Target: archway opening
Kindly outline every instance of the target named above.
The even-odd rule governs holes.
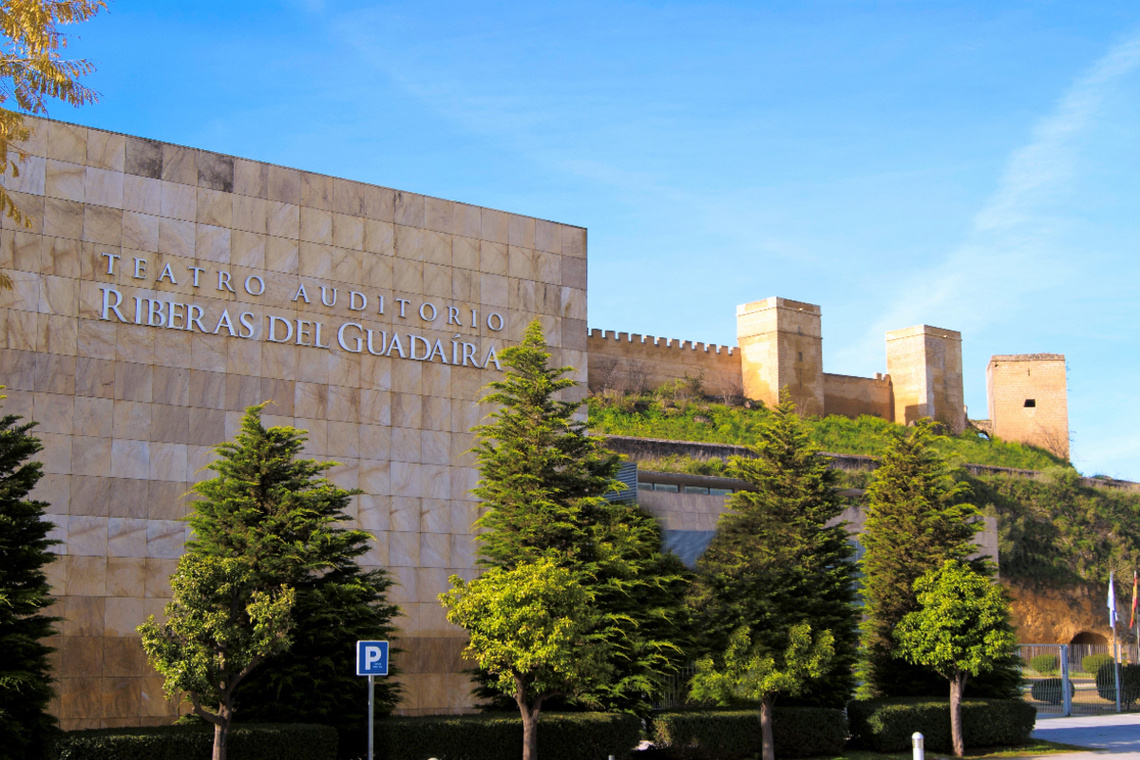
[[[1108,643],[1107,637],[1101,634],[1085,631],[1081,631],[1074,636],[1069,644],[1073,645],[1102,646],[1107,647]]]

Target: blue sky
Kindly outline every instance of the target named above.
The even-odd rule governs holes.
[[[885,370],[884,331],[924,323],[962,331],[967,405],[973,418],[986,416],[984,369],[991,354],[1053,352],[1067,355],[1074,462],[1081,471],[1140,479],[1140,335],[1140,245],[1140,4],[1133,2],[559,2],[198,2],[191,5],[117,0],[106,15],[77,29],[71,50],[99,65],[91,80],[103,102],[76,111],[56,106],[53,117],[588,227],[590,233],[590,326],[734,345],[736,304],[776,295],[822,304],[826,371],[864,375]]]

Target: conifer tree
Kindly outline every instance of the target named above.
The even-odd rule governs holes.
[[[793,627],[805,624],[832,637],[834,650],[825,667],[800,688],[802,703],[841,707],[851,697],[857,640],[853,551],[844,524],[826,525],[843,513],[835,485],[836,474],[813,446],[787,392],[764,423],[751,458],[735,457],[730,462],[729,474],[749,482],[753,489],[735,492],[727,502],[729,509],[720,519],[715,537],[698,563],[698,578],[692,599],[698,626],[710,653],[723,655],[728,649],[734,632],[746,627],[749,641],[765,653],[787,652]]]
[[[868,692],[880,696],[925,696],[944,692],[943,680],[930,671],[895,657],[893,631],[907,614],[919,608],[913,584],[923,574],[949,560],[965,561],[978,550],[973,539],[982,526],[977,508],[967,502],[969,486],[955,481],[950,469],[930,445],[937,436],[928,420],[906,430],[895,432],[868,489],[865,527],[861,539],[866,550],[861,563],[865,620],[863,629],[864,661],[861,666]],[[970,564],[978,571],[987,571],[985,562],[977,559]]]
[[[43,447],[30,432],[35,423],[21,422],[18,415],[5,415],[0,420],[0,759],[15,760],[34,757],[56,723],[46,710],[53,692],[48,656],[53,650],[44,642],[54,633],[53,625],[58,619],[42,613],[51,602],[50,589],[44,569],[54,559],[48,548],[57,542],[47,537],[52,524],[44,519],[47,503],[27,497],[42,476],[42,464],[31,460]]]
[[[646,712],[650,695],[678,666],[685,637],[683,599],[687,583],[686,574],[678,559],[661,553],[660,530],[653,518],[633,504],[607,501],[602,495],[622,487],[615,479],[620,457],[605,450],[576,416],[581,403],[558,400],[557,395],[575,384],[564,376],[570,367],[549,367],[549,354],[539,321],[530,323],[521,344],[505,349],[501,358],[507,369],[502,380],[491,382],[485,401],[499,405],[489,423],[473,429],[481,438],[474,449],[482,475],[474,494],[482,500],[485,511],[476,523],[480,532],[478,562],[485,568],[512,569],[521,563],[551,560],[590,581],[589,595],[603,620],[609,621],[610,677],[577,698],[607,709]],[[480,697],[498,691],[488,674],[482,672]]]
[[[244,718],[311,721],[318,718],[339,727],[349,747],[364,727],[362,679],[354,677],[344,663],[351,662],[356,639],[386,637],[394,631],[390,621],[399,611],[384,599],[392,581],[384,570],[363,571],[356,562],[367,550],[368,534],[341,526],[350,519],[345,510],[355,492],[340,488],[326,479],[323,474],[337,463],[298,458],[306,440],[303,432],[290,427],[265,427],[260,419],[264,404],[247,409],[235,441],[218,446],[219,458],[209,466],[218,476],[194,486],[199,497],[188,520],[195,534],[187,547],[189,556],[234,559],[248,566],[255,579],[247,584],[251,590],[267,591],[284,587],[296,597],[290,609],[290,649],[271,658],[245,676],[234,698]],[[399,700],[399,686],[390,678],[376,684],[378,705],[390,708]]]
[[[481,437],[474,449],[481,473],[480,483],[472,492],[482,501],[485,511],[474,525],[484,531],[479,537],[479,564],[484,567],[511,567],[520,562],[553,555],[562,562],[589,561],[593,546],[588,531],[606,505],[602,495],[621,486],[614,480],[621,458],[601,448],[599,440],[588,436],[585,423],[574,416],[582,404],[558,399],[557,394],[574,386],[574,381],[563,376],[572,368],[548,366],[550,355],[538,320],[529,323],[522,344],[505,349],[500,359],[508,368],[502,380],[490,382],[483,402],[500,405],[490,423],[472,428]]]

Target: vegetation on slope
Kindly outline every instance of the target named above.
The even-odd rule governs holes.
[[[974,503],[998,518],[1001,574],[1005,577],[1028,582],[1062,585],[1082,583],[1107,584],[1110,570],[1115,570],[1118,580],[1128,578],[1131,569],[1140,564],[1140,493],[1109,488],[1091,487],[1080,484],[1075,471],[1068,468],[1052,468],[1042,480],[996,475],[967,478],[974,490]]]
[[[998,519],[1001,576],[1027,584],[1106,584],[1111,569],[1124,579],[1140,562],[1140,492],[1083,485],[1075,469],[1047,452],[1034,447],[988,439],[970,430],[960,436],[944,437],[932,445],[952,464],[970,463],[1044,471],[1044,476],[1036,479],[998,474],[976,476],[960,475],[973,489],[973,503]],[[633,396],[589,398],[589,426],[595,433],[742,445],[753,443],[762,420],[770,413],[767,409],[725,405],[697,397],[676,396],[671,391]],[[893,424],[867,415],[854,420],[835,416],[807,421],[813,444],[828,452],[879,456],[886,446],[886,433]],[[673,456],[639,462],[643,469],[704,475],[727,476],[725,460]],[[842,487],[866,488],[870,472],[843,472]]]
[[[704,399],[659,392],[633,396],[592,396],[589,400],[589,426],[594,433],[751,446],[757,439],[757,430],[770,411],[762,406],[750,408],[714,403]],[[961,435],[941,438],[934,446],[951,464],[970,463],[1039,470],[1064,463],[1056,457],[1037,447],[989,439],[969,429]],[[854,419],[837,416],[809,419],[808,426],[812,443],[827,452],[879,456],[886,449],[887,433],[895,424],[876,417],[864,416]],[[719,474],[714,472],[693,474]]]

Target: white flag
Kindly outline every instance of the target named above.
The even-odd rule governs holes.
[[[1107,606],[1108,606],[1110,621],[1110,626],[1115,626],[1118,618],[1114,590],[1114,571],[1110,571],[1110,580],[1109,585]]]

